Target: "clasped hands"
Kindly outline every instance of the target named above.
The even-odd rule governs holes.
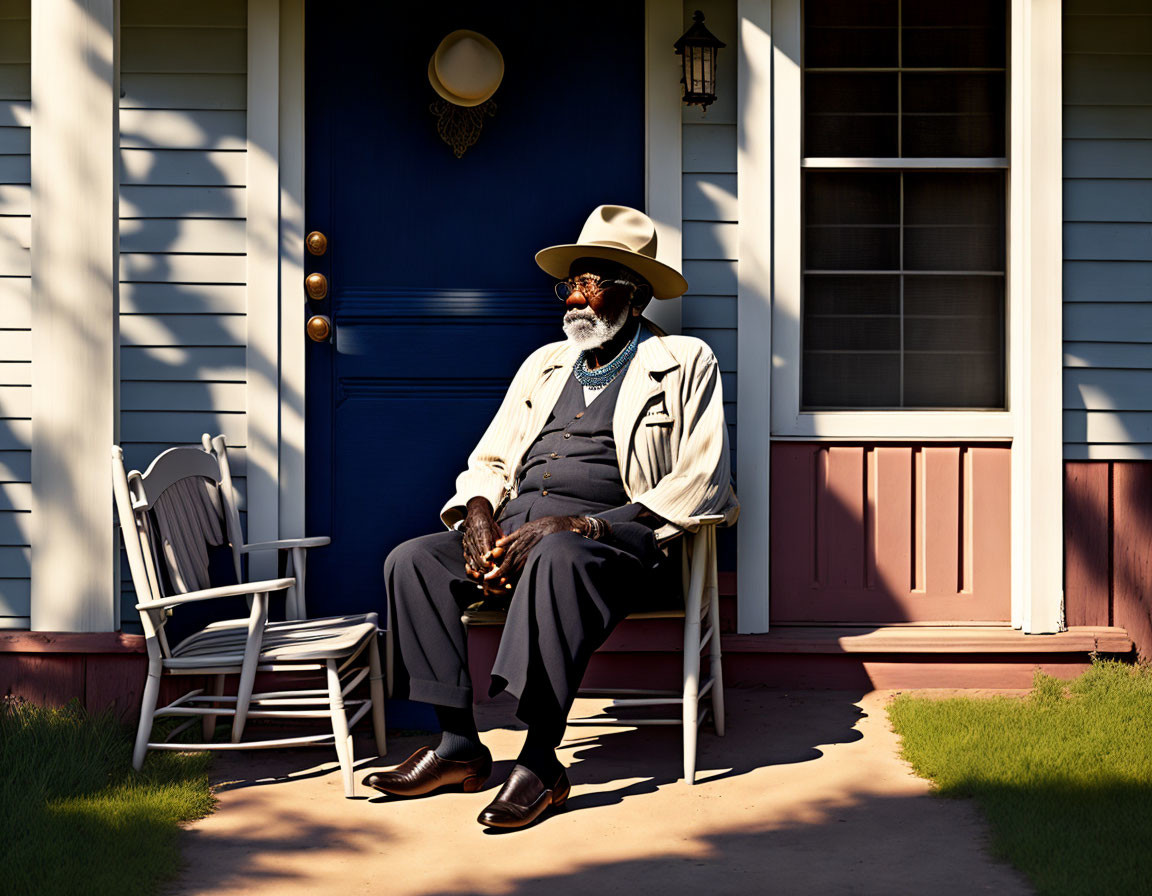
[[[463,531],[463,546],[466,574],[480,585],[486,596],[502,594],[512,590],[530,552],[544,536],[557,532],[568,531],[597,538],[608,530],[607,523],[580,516],[555,516],[543,517],[524,524],[511,534],[505,536],[495,519],[491,503],[485,497],[475,497],[468,502]]]

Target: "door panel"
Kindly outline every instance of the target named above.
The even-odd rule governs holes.
[[[335,324],[332,343],[307,343],[307,531],[333,536],[333,545],[309,558],[309,608],[314,614],[383,608],[381,567],[389,550],[402,540],[443,528],[437,513],[522,359],[537,346],[560,338],[562,307],[551,295],[552,281],[536,267],[532,256],[543,246],[574,241],[587,214],[601,202],[644,206],[643,4],[637,1],[530,5],[451,3],[406,7],[401,17],[387,15],[383,4],[309,3],[306,9],[307,227],[329,237],[328,253],[308,259],[307,271],[324,273],[330,282],[329,298],[308,304],[310,312],[328,314]],[[427,80],[428,61],[442,37],[459,27],[475,30],[494,40],[505,58],[505,76],[477,142],[459,159],[439,137],[429,105],[437,98]]]

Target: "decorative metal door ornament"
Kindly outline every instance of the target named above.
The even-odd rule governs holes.
[[[704,16],[698,9],[693,16],[694,25],[674,44],[676,54],[681,55],[683,72],[681,82],[684,86],[683,102],[687,105],[700,105],[705,108],[716,100],[716,62],[719,49],[725,47],[703,24]]]
[[[429,109],[437,120],[437,130],[442,140],[451,147],[457,159],[479,140],[484,118],[495,116],[496,105],[491,99],[503,79],[504,65],[502,54],[491,40],[474,31],[458,30],[449,34],[441,41],[429,62],[428,77],[433,88],[441,98],[431,103]]]

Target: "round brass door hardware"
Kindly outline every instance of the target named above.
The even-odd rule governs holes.
[[[308,234],[305,241],[307,249],[313,256],[321,256],[327,251],[328,245],[328,239],[324,234],[318,231],[313,231]]]
[[[305,282],[306,291],[309,297],[314,300],[322,300],[328,295],[328,282],[326,277],[320,273],[312,273],[306,277]]]
[[[314,315],[307,320],[306,329],[307,333],[310,339],[317,342],[323,342],[328,340],[331,334],[332,329],[330,320],[327,316],[319,315]]]

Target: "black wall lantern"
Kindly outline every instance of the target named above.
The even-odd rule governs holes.
[[[674,45],[676,54],[682,56],[683,75],[680,82],[684,85],[683,101],[688,105],[701,105],[705,108],[716,100],[716,63],[718,50],[726,45],[715,37],[703,24],[704,16],[698,9],[693,16],[694,23],[689,29]]]

